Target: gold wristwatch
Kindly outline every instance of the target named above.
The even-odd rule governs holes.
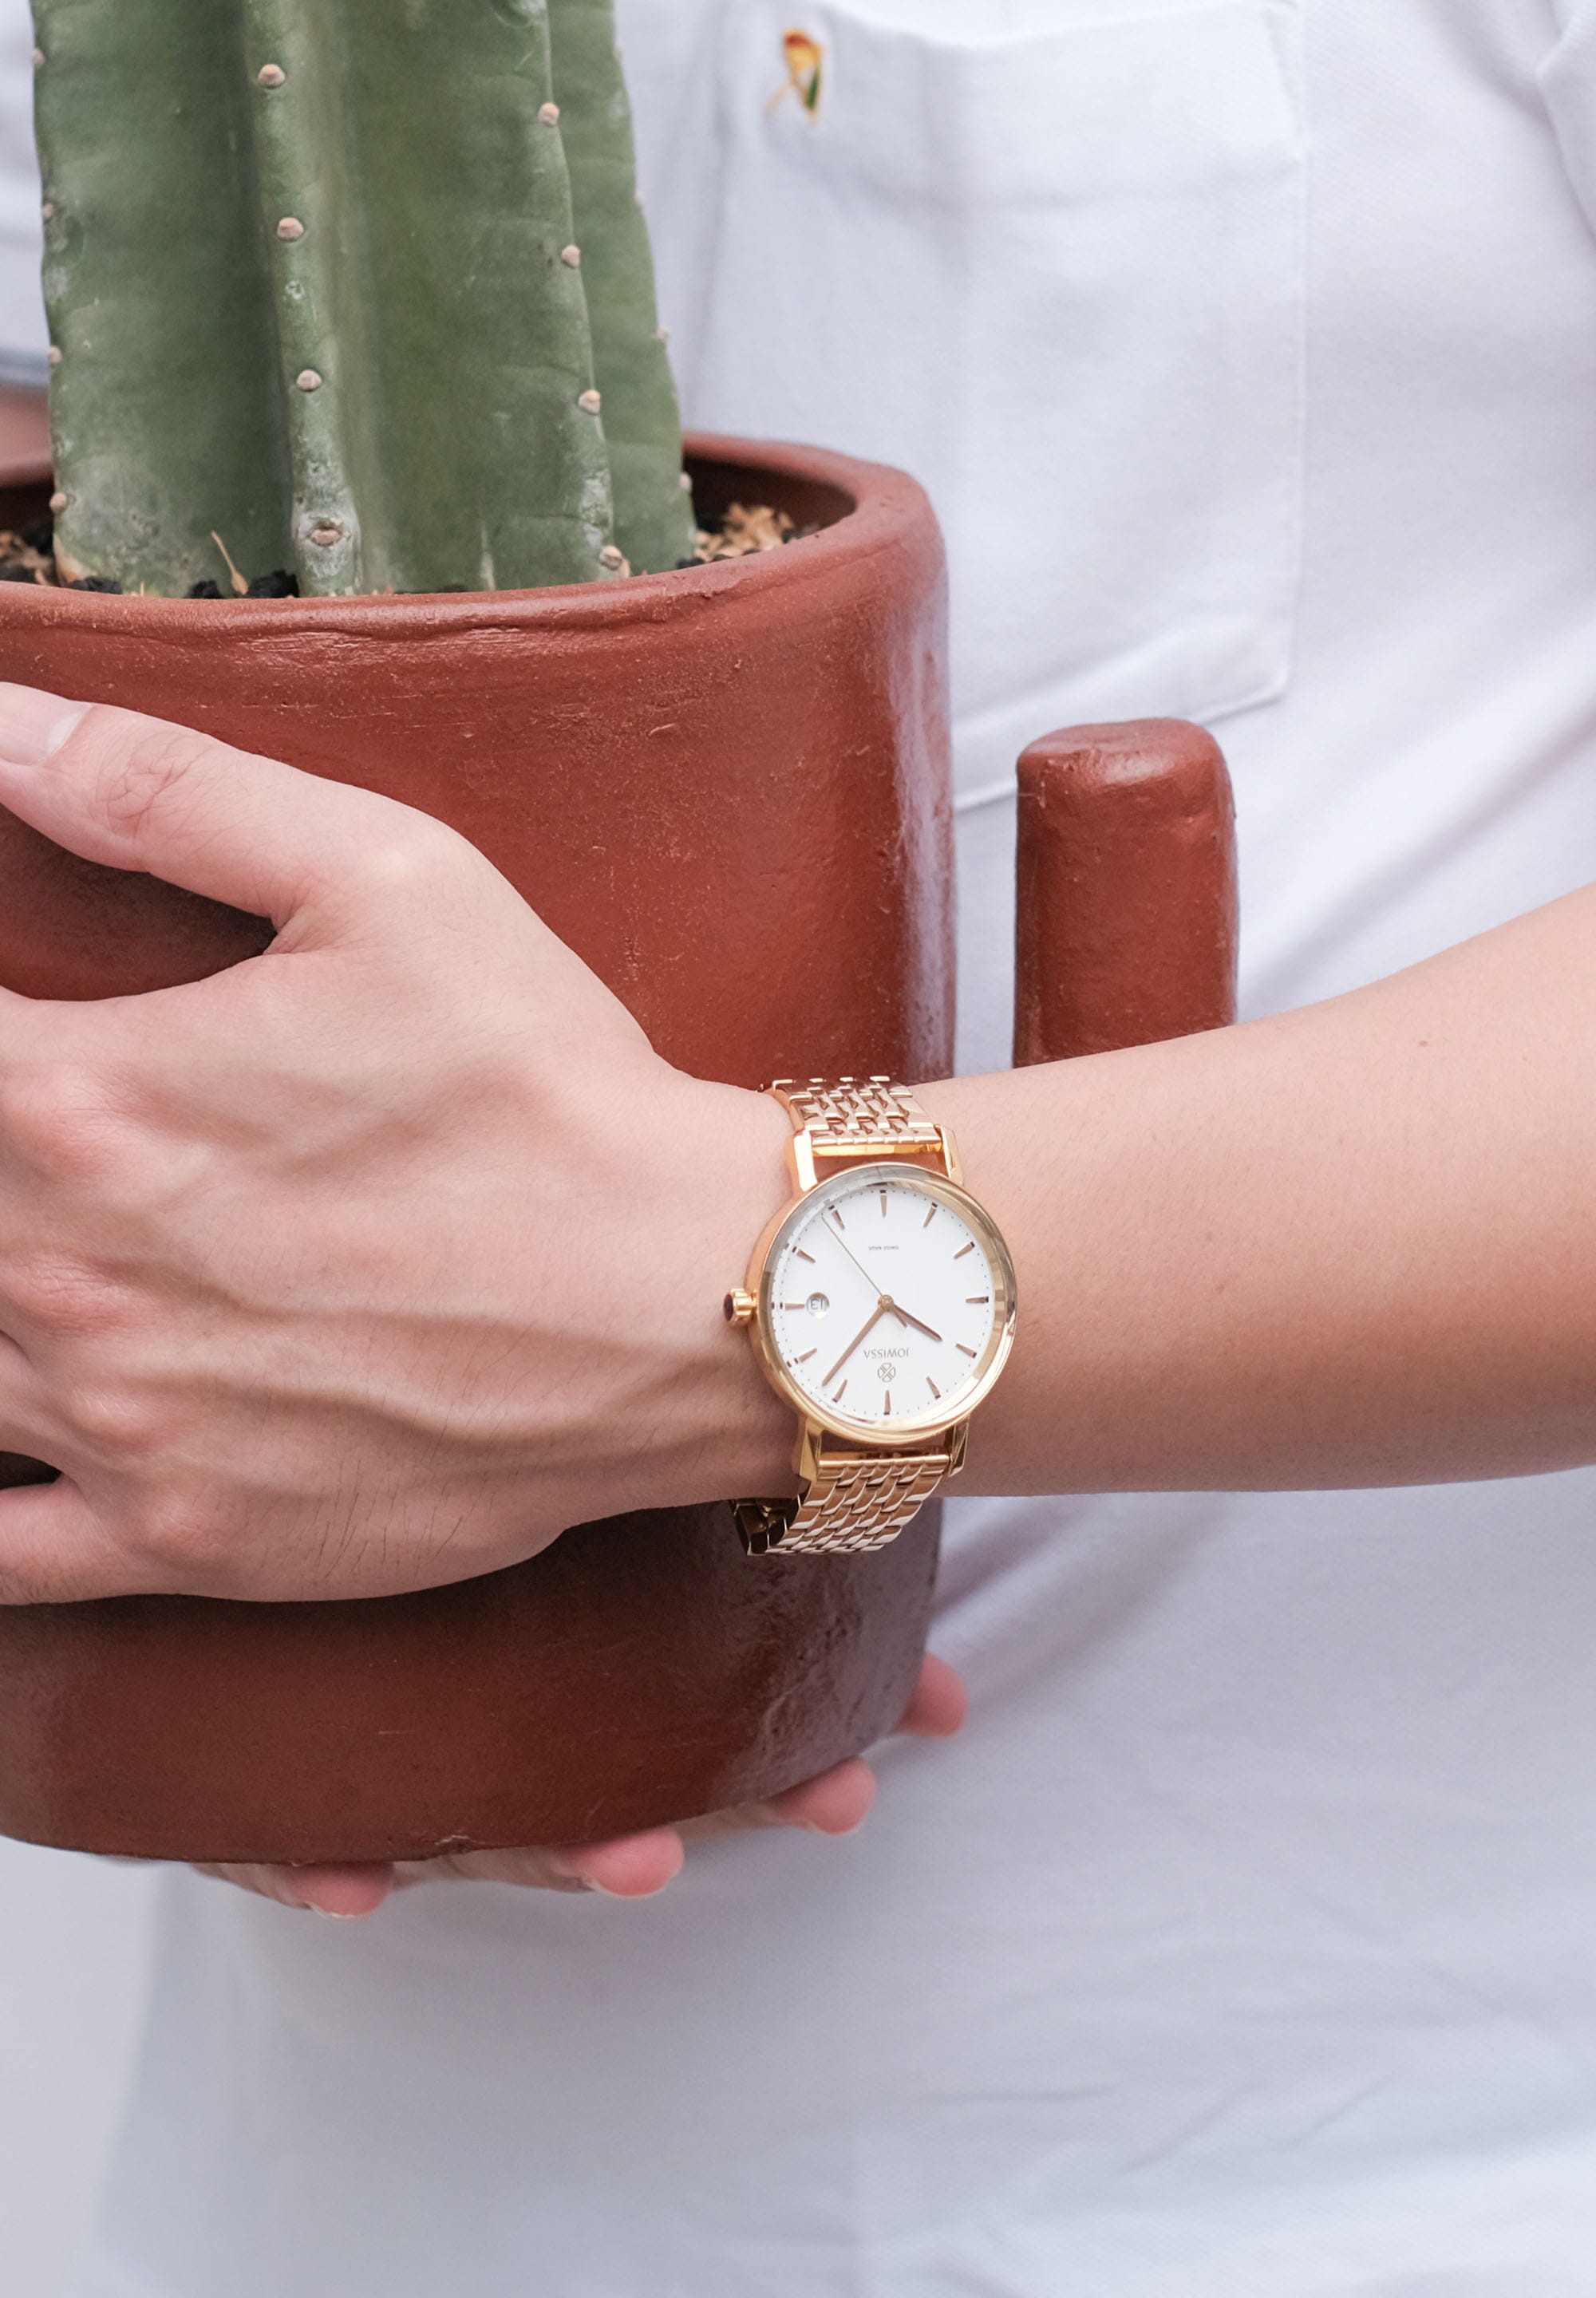
[[[994,1386],[1013,1344],[1015,1278],[1005,1243],[988,1212],[963,1188],[955,1145],[903,1087],[878,1078],[773,1084],[795,1128],[788,1155],[796,1193],[757,1242],[745,1286],[726,1295],[727,1319],[746,1326],[766,1378],[798,1415],[798,1496],[734,1502],[738,1527],[748,1552],[864,1552],[888,1544],[963,1461],[969,1416]]]

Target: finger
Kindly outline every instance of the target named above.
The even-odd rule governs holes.
[[[681,1873],[685,1856],[681,1836],[674,1828],[662,1828],[598,1843],[571,1847],[552,1854],[556,1872],[572,1878],[586,1888],[611,1897],[631,1898],[651,1897],[666,1888]]]
[[[57,1450],[63,1434],[59,1410],[54,1409],[46,1385],[15,1333],[27,1322],[18,1300],[6,1300],[4,1307],[14,1330],[0,1334],[0,1493],[11,1486],[35,1486],[56,1472],[44,1464],[46,1453]]]
[[[542,1848],[441,1855],[429,1858],[396,1864],[396,1889],[405,1890],[426,1885],[462,1882],[504,1882],[518,1888],[577,1894],[588,1889],[584,1881],[555,1868],[553,1854]]]
[[[0,1605],[70,1601],[119,1595],[171,1591],[169,1566],[163,1574],[153,1558],[141,1561],[125,1549],[69,1476],[0,1492]]]
[[[876,1789],[874,1774],[864,1760],[855,1758],[776,1797],[732,1808],[682,1823],[679,1832],[689,1844],[702,1843],[740,1832],[774,1828],[798,1828],[831,1836],[848,1835],[862,1824],[873,1803]]]
[[[389,1864],[296,1865],[237,1863],[196,1864],[196,1872],[289,1907],[313,1912],[342,1921],[362,1920],[376,1913],[394,1889],[394,1870]]]
[[[611,1897],[637,1898],[650,1897],[664,1889],[682,1870],[684,1856],[681,1835],[673,1828],[662,1828],[583,1846],[487,1851],[451,1855],[433,1861],[409,1863],[400,1872],[401,1885],[442,1879],[506,1882],[521,1888],[594,1891]]]
[[[770,1800],[766,1807],[779,1825],[798,1826],[829,1836],[842,1836],[855,1831],[865,1820],[876,1797],[875,1774],[864,1761],[856,1758]]]
[[[900,1732],[916,1736],[937,1739],[955,1736],[968,1718],[968,1696],[962,1679],[948,1664],[931,1654],[926,1655],[916,1690],[898,1727]]]
[[[55,842],[92,861],[150,875],[272,920],[279,928],[321,892],[382,879],[411,880],[452,834],[410,807],[229,747],[193,730],[129,711],[72,702],[29,687],[0,683],[0,802]]]

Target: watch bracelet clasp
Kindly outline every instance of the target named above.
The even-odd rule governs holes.
[[[776,1551],[795,1517],[801,1500],[796,1495],[789,1500],[765,1500],[748,1499],[730,1503],[745,1555],[762,1556]]]

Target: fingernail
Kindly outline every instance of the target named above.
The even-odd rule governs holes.
[[[28,687],[0,682],[0,757],[22,765],[40,765],[57,749],[91,706]]]
[[[556,1872],[563,1875],[566,1881],[584,1891],[613,1898],[624,1896],[609,1889],[600,1882],[574,1867],[558,1863],[552,1863],[555,1866]]]

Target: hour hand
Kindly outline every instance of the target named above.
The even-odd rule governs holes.
[[[860,1345],[891,1304],[886,1298],[881,1297],[865,1324],[846,1347],[832,1368],[824,1375],[822,1385],[828,1385],[856,1348]]]
[[[891,1304],[894,1312],[903,1322],[919,1330],[936,1342],[940,1343],[943,1336],[925,1323],[903,1309],[900,1304],[895,1302]]]

